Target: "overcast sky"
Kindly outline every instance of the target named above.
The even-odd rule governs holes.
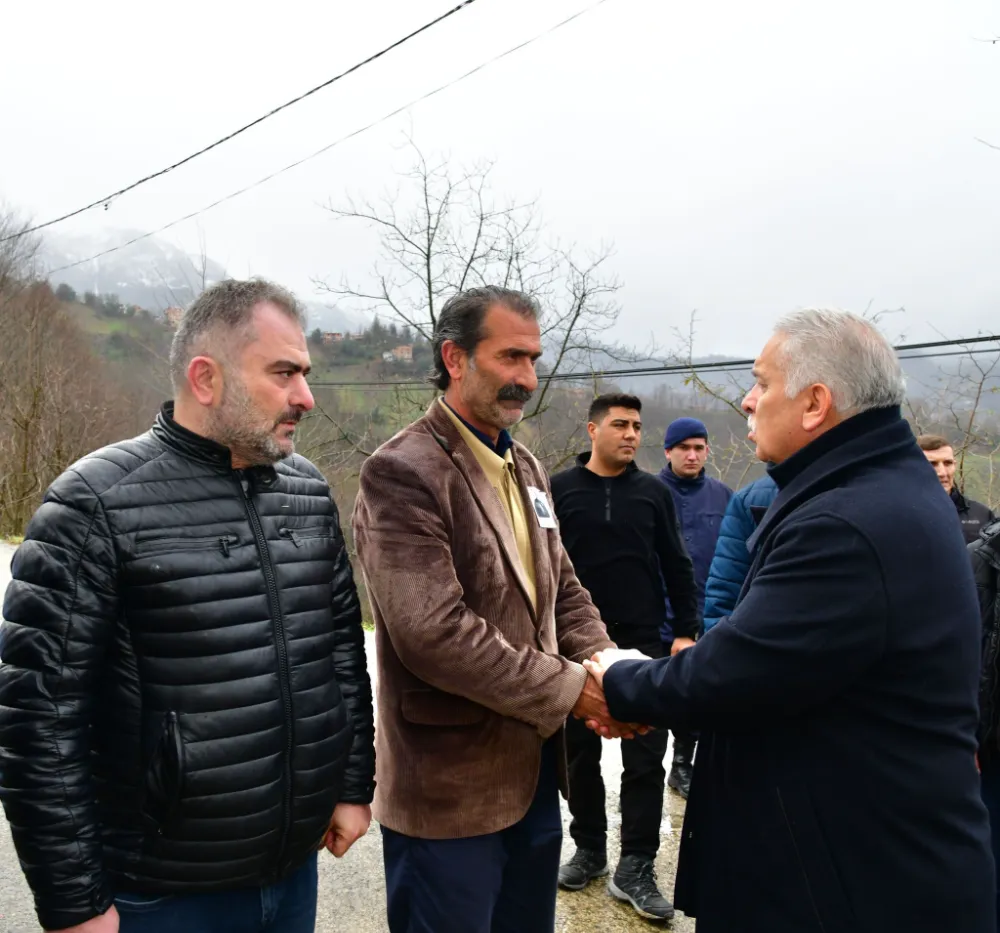
[[[909,337],[957,336],[1000,326],[1000,152],[975,141],[977,136],[1000,145],[1000,46],[974,40],[1000,36],[1000,8],[995,0],[846,0],[821,4],[797,0],[607,0],[578,20],[358,138],[199,218],[209,253],[236,275],[267,274],[309,295],[313,277],[363,276],[372,263],[373,240],[331,218],[320,205],[349,193],[378,195],[406,163],[397,146],[410,123],[422,147],[465,161],[496,159],[495,185],[500,195],[540,199],[551,237],[591,247],[612,240],[624,309],[616,337],[639,344],[653,334],[664,344],[695,308],[701,319],[698,352],[753,354],[780,313],[806,305],[908,309],[890,328]],[[0,197],[38,221],[69,210],[173,161],[346,67],[447,9],[455,0],[286,0],[276,3],[175,0],[168,4],[91,1],[6,5],[0,72]],[[65,225],[70,232],[95,232],[107,224],[149,231],[337,139],[592,3],[588,0],[482,0],[379,62],[162,179]],[[171,231],[172,240],[197,251],[198,226],[189,222]]]

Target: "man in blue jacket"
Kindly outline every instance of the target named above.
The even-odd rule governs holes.
[[[751,564],[747,543],[779,491],[771,475],[765,475],[741,489],[732,496],[724,514],[704,591],[703,629],[706,633],[721,619],[733,611]]]
[[[780,491],[749,543],[754,559],[737,607],[690,648],[667,660],[626,660],[614,649],[587,663],[604,688],[610,713],[618,720],[700,731],[701,744],[682,836],[674,903],[698,922],[698,933],[763,933],[769,931],[996,933],[994,861],[976,766],[981,621],[972,570],[952,503],[933,474],[900,412],[906,385],[895,352],[871,323],[846,312],[799,311],[783,319],[753,367],[756,382],[742,405],[757,420],[752,438]]]
[[[707,427],[697,418],[683,417],[672,422],[667,429],[664,442],[666,463],[659,475],[672,494],[685,545],[693,561],[698,594],[698,612],[701,619],[704,605],[706,582],[713,557],[723,515],[733,491],[721,482],[706,475],[705,467],[709,454]],[[686,799],[689,793],[696,740],[696,735],[674,731],[673,760],[667,784]],[[693,640],[676,636],[673,609],[667,598],[665,619],[661,629],[665,657],[693,645]]]

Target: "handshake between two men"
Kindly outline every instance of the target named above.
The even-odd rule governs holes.
[[[636,723],[624,723],[614,719],[608,708],[603,688],[603,676],[613,664],[624,660],[645,661],[653,660],[641,651],[634,649],[609,648],[596,653],[583,663],[590,676],[572,712],[573,716],[584,721],[588,728],[606,738],[632,738],[636,735],[646,735],[653,727]],[[676,638],[673,643],[671,657],[694,645],[695,641],[685,638]]]
[[[584,721],[588,728],[605,738],[618,738],[629,739],[637,735],[643,735],[651,731],[651,727],[637,723],[624,723],[614,719],[610,714],[603,688],[604,673],[615,663],[622,660],[651,660],[646,654],[634,649],[609,648],[594,654],[592,658],[583,662],[589,674],[586,684],[572,712],[573,716]]]

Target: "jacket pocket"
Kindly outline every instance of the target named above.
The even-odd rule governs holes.
[[[161,731],[146,768],[141,811],[143,826],[147,833],[159,836],[168,835],[177,819],[184,790],[185,752],[178,713],[171,711],[165,714]]]
[[[851,933],[859,928],[826,838],[817,816],[811,794],[804,788],[775,788],[777,802],[786,830],[794,861],[799,866],[806,893],[817,920],[816,930],[826,933]]]
[[[133,547],[133,553],[136,558],[153,556],[184,551],[207,550],[218,550],[228,557],[232,547],[239,543],[238,536],[230,534],[213,534],[215,535],[183,537],[177,536],[152,538],[141,541],[137,541]]]
[[[407,722],[418,725],[448,727],[473,726],[486,720],[487,709],[460,696],[429,689],[412,688],[403,691],[401,701],[402,716]]]
[[[298,548],[302,548],[307,540],[319,538],[332,539],[334,536],[333,528],[328,525],[299,528],[282,527],[278,532],[278,535],[283,538],[291,540],[294,545]]]

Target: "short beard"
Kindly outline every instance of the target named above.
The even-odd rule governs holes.
[[[229,448],[235,457],[252,465],[268,465],[278,462],[294,452],[294,442],[289,438],[285,448],[280,444],[274,433],[277,425],[284,421],[298,422],[302,412],[291,410],[286,411],[274,422],[262,417],[241,380],[232,378],[227,382],[219,407],[211,412],[208,425],[210,437],[217,442]]]
[[[500,430],[507,430],[521,421],[524,416],[524,408],[512,411],[501,406],[500,401],[518,401],[526,404],[532,398],[533,392],[513,383],[504,385],[494,393],[490,390],[491,398],[478,398],[476,393],[487,388],[486,382],[480,376],[474,363],[470,360],[470,371],[474,373],[473,379],[467,381],[468,396],[464,400],[477,419]]]

